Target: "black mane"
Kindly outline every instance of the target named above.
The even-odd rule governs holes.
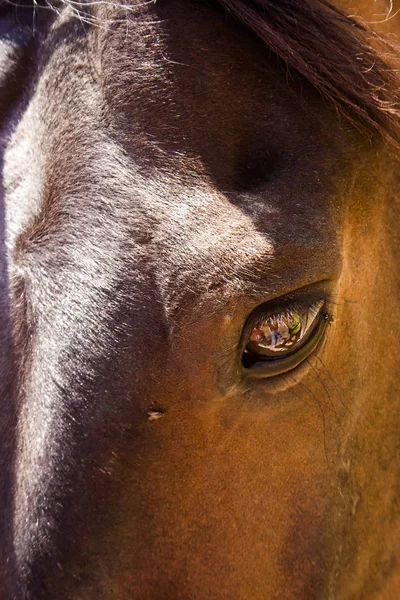
[[[398,146],[400,142],[400,105],[399,82],[394,69],[386,62],[394,46],[381,38],[366,25],[347,15],[327,0],[216,0],[221,5],[262,40],[265,44],[293,70],[307,79],[323,96],[336,105],[353,121],[378,131]]]

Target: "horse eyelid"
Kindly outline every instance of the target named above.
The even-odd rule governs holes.
[[[320,321],[316,329],[309,339],[296,351],[284,358],[262,362],[260,366],[255,366],[248,368],[244,367],[243,370],[246,377],[252,379],[265,379],[281,375],[293,370],[302,363],[316,350],[324,336],[330,321],[325,318],[325,314],[321,314]]]
[[[276,303],[266,303],[256,308],[248,319],[242,333],[242,342],[240,346],[240,359],[244,376],[253,379],[261,379],[268,378],[283,374],[299,366],[310,354],[316,350],[325,334],[328,325],[334,320],[330,309],[331,299],[330,294],[314,291],[305,294],[300,302],[297,297],[299,293],[292,294]],[[307,311],[317,304],[319,304],[315,317],[316,323],[311,322],[311,329],[308,334],[306,329],[304,334],[305,338],[298,348],[289,353],[278,358],[265,357],[254,355],[252,365],[250,362],[251,358],[247,354],[247,366],[245,353],[249,342],[252,329],[258,323],[277,317],[280,312],[293,313],[297,311]],[[299,290],[302,295],[304,290]]]

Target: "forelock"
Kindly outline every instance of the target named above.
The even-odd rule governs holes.
[[[293,76],[297,75],[309,82],[319,93],[364,132],[375,132],[400,148],[400,84],[397,67],[400,60],[400,44],[379,35],[364,22],[349,15],[327,0],[207,0],[207,4],[225,12],[241,24],[264,43],[267,48],[278,57]],[[85,24],[102,27],[108,25],[96,17],[96,4],[106,4],[123,9],[122,14],[127,14],[146,5],[161,4],[166,0],[132,0],[129,4],[120,0],[100,1],[46,0],[0,0],[0,14],[31,6],[33,14],[38,10],[47,9],[58,11],[66,6]],[[205,0],[192,0],[203,4]],[[122,18],[119,10],[117,18]]]

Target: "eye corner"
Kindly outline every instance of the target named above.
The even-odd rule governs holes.
[[[335,320],[333,314],[327,311],[324,311],[321,315],[324,321],[328,324],[332,324]]]

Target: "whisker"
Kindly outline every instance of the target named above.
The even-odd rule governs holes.
[[[316,395],[304,384],[298,381],[293,377],[292,378],[296,384],[305,389],[308,394],[314,399],[319,409],[322,418],[323,438],[323,443],[325,458],[328,469],[331,469],[328,457],[328,453],[326,437],[326,417],[321,404]]]
[[[335,388],[338,399],[342,406],[346,409],[356,422],[360,425],[361,423],[360,419],[351,411],[349,407],[343,399],[345,392],[332,376],[325,364],[323,362],[321,358],[316,355],[313,357],[319,362],[325,373]],[[353,401],[349,400],[350,403],[354,405],[357,410],[370,425],[375,429],[375,425],[371,421],[361,410],[359,406]]]

